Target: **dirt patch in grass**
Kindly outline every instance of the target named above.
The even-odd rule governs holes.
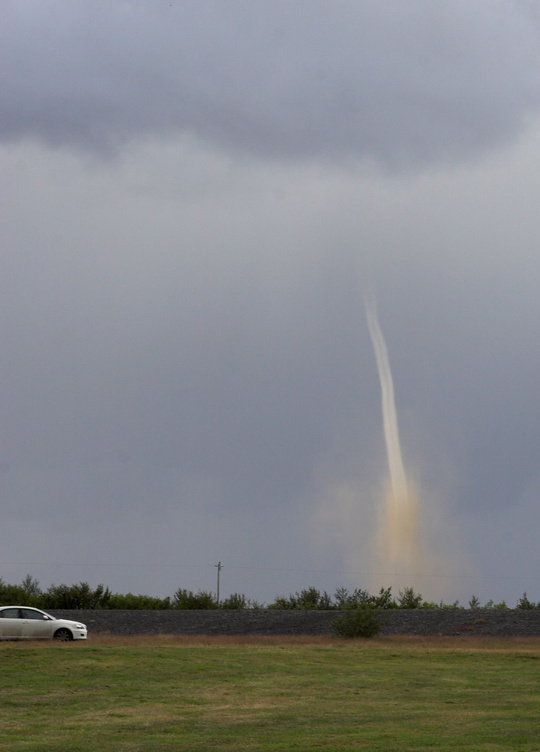
[[[164,635],[119,636],[98,634],[85,643],[71,644],[62,644],[47,642],[39,643],[44,648],[54,647],[59,650],[111,646],[117,647],[124,646],[142,647],[147,646],[233,646],[249,646],[318,647],[346,648],[357,647],[379,649],[398,647],[416,649],[480,651],[506,651],[510,649],[536,651],[540,650],[540,637],[509,637],[469,636],[465,639],[457,636],[380,636],[376,638],[347,640],[323,636],[198,636]],[[20,646],[25,643],[0,643],[0,647],[16,644]],[[38,643],[32,643],[35,647]]]
[[[170,634],[122,636],[107,634],[96,634],[84,642],[60,643],[53,641],[0,641],[0,650],[20,650],[40,648],[46,650],[90,650],[103,647],[125,647],[210,646],[249,646],[316,647],[381,649],[397,647],[422,650],[437,649],[472,651],[505,651],[511,649],[535,652],[540,650],[540,637],[498,637],[471,635],[463,636],[408,636],[404,635],[380,636],[369,639],[360,638],[348,640],[325,636],[316,636],[302,635],[297,636],[279,635],[274,636],[258,635],[238,635],[194,636]]]

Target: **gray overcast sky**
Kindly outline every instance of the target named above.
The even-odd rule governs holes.
[[[4,0],[0,6],[1,355],[0,486],[0,578],[17,583],[28,571],[42,582],[104,582],[114,590],[162,594],[215,587],[215,563],[223,561],[222,588],[265,602],[313,584],[322,589],[414,585],[429,598],[468,601],[472,594],[512,603],[524,592],[540,601],[537,536],[540,520],[540,381],[538,207],[540,195],[540,4],[536,2],[387,0],[373,2],[114,0]],[[377,370],[364,315],[363,292],[375,293],[392,366],[405,467],[419,487],[426,548],[424,576],[386,570],[372,553],[387,471]]]

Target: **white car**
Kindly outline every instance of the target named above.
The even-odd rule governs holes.
[[[87,638],[87,629],[85,625],[77,622],[56,618],[39,609],[21,606],[6,606],[0,608],[0,639],[55,639],[61,641],[81,640]]]

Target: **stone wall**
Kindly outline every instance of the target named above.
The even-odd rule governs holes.
[[[177,635],[327,635],[331,633],[331,627],[339,612],[332,611],[280,610],[113,610],[78,611],[50,611],[55,616],[83,622],[88,626],[89,634],[138,635],[172,634]],[[382,634],[411,635],[477,635],[500,636],[540,636],[540,610],[456,609],[423,609],[409,610],[394,609],[384,612],[384,622],[381,630]]]

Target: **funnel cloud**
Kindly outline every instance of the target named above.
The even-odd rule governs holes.
[[[418,496],[411,482],[407,478],[403,461],[399,433],[393,381],[386,343],[378,319],[375,300],[366,300],[365,304],[368,327],[375,354],[381,388],[383,424],[388,461],[389,481],[385,499],[381,511],[378,544],[378,552],[381,562],[391,566],[392,574],[418,575],[421,565],[421,544]]]

